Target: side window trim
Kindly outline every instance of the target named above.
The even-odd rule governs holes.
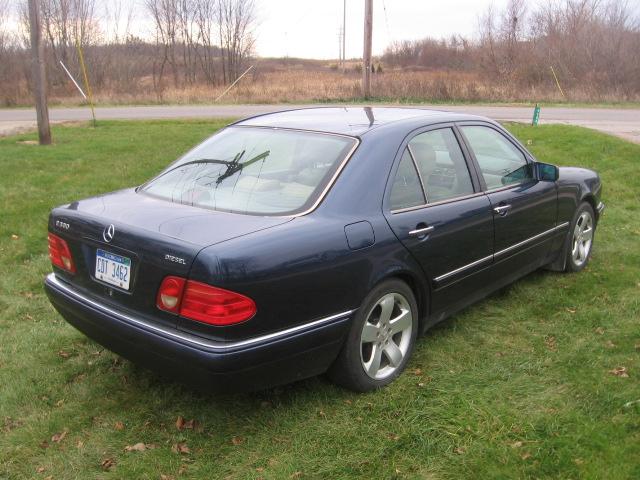
[[[514,140],[510,135],[507,135],[493,124],[487,122],[477,121],[462,121],[455,123],[456,129],[459,133],[464,144],[475,171],[483,193],[490,193],[517,188],[529,182],[524,182],[488,189],[480,168],[478,161],[462,128],[468,126],[479,126],[489,128],[493,130],[503,137],[521,153],[524,159],[527,164],[533,164],[532,156],[518,144]]]
[[[422,175],[415,158],[414,152],[413,152],[409,141],[407,144],[406,148],[411,158],[419,179],[425,200],[425,205],[429,203],[428,192],[425,186],[425,183],[423,179]]]
[[[458,122],[444,122],[446,123],[435,124],[418,128],[410,132],[404,139],[399,148],[388,178],[383,199],[383,211],[393,215],[397,214],[464,200],[484,195],[485,193],[485,187],[471,151],[470,151],[462,134],[457,128]],[[390,196],[394,178],[396,174],[401,160],[404,153],[412,139],[419,135],[427,132],[447,128],[451,129],[462,152],[463,157],[469,172],[474,193],[472,194],[455,197],[432,203],[426,203],[421,205],[399,209],[392,209],[390,205]],[[413,153],[409,151],[415,170],[419,173]],[[420,180],[422,185],[425,202],[427,202],[427,197],[421,175]]]

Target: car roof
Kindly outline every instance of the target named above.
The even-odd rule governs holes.
[[[350,107],[318,107],[294,109],[263,114],[238,121],[232,125],[280,128],[291,128],[355,136],[359,136],[380,126],[395,123],[404,123],[428,125],[438,123],[468,120],[487,120],[481,117],[423,108],[403,107]]]

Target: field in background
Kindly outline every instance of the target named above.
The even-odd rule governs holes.
[[[640,101],[640,97],[626,98],[623,103],[619,94],[600,92],[598,88],[587,84],[572,88],[566,88],[564,97],[550,78],[542,85],[526,87],[519,85],[493,82],[474,72],[436,71],[418,68],[392,69],[381,67],[381,72],[372,76],[373,101],[396,103],[558,103],[581,103],[616,104]],[[220,103],[250,104],[297,103],[323,103],[361,101],[361,78],[358,62],[349,62],[345,73],[335,63],[309,60],[287,59],[263,59],[257,61],[255,70],[246,75],[230,92],[220,99]],[[108,82],[94,93],[96,103],[104,105],[133,104],[187,104],[212,103],[228,87],[201,83],[181,86],[177,88],[168,85],[161,91],[154,89],[152,77],[144,77],[133,85],[121,85]],[[81,104],[82,98],[70,83],[55,86],[50,93],[51,106]],[[32,101],[29,91],[25,85],[18,89],[17,105],[31,105]]]
[[[70,327],[53,311],[42,290],[42,279],[51,269],[46,251],[46,225],[49,208],[79,198],[141,183],[191,146],[222,126],[224,122],[177,121],[173,122],[100,122],[97,130],[83,125],[54,127],[55,146],[33,146],[34,133],[0,139],[0,165],[5,172],[20,172],[0,178],[3,225],[0,235],[0,447],[0,478],[144,478],[155,479],[214,478],[320,479],[329,478],[595,478],[622,479],[640,477],[640,335],[637,328],[640,315],[640,180],[637,174],[640,147],[605,135],[570,126],[508,126],[543,161],[596,168],[603,178],[606,213],[598,228],[592,264],[577,276],[538,271],[441,325],[420,339],[406,373],[388,389],[360,396],[340,389],[319,378],[251,395],[216,396],[197,393],[161,378],[111,354]]]

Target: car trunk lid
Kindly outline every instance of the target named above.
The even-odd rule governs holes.
[[[202,248],[284,223],[291,219],[287,217],[261,217],[212,211],[168,202],[137,193],[132,189],[87,199],[54,209],[50,215],[49,230],[68,242],[78,272],[73,275],[60,270],[55,272],[74,286],[104,302],[116,305],[144,315],[153,316],[153,321],[175,326],[176,316],[156,308],[156,295],[162,280],[168,275],[187,277],[194,259]]]

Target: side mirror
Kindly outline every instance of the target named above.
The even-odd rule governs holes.
[[[559,171],[558,167],[554,165],[538,162],[534,165],[536,166],[538,180],[542,181],[553,182],[557,181],[559,177]]]

